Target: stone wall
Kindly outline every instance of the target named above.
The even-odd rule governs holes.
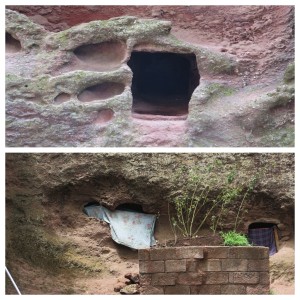
[[[206,247],[190,246],[188,247],[156,248],[139,250],[139,266],[141,289],[141,294],[268,294],[270,286],[269,277],[269,259],[268,248],[264,247]]]

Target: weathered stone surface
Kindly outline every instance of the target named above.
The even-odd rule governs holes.
[[[146,286],[151,285],[151,281],[152,275],[150,274],[140,274],[140,285],[142,286]]]
[[[150,251],[150,259],[153,260],[168,260],[172,259],[176,257],[176,248],[174,247],[175,248],[162,249],[158,249],[154,251]]]
[[[208,262],[207,260],[203,260],[193,259],[194,260],[187,259],[186,265],[187,271],[188,272],[197,272],[206,271],[208,268]]]
[[[140,282],[140,277],[138,273],[128,273],[124,275],[125,278],[129,280],[130,284],[139,284]]]
[[[221,261],[222,266],[222,270],[225,271],[247,271],[248,269],[248,260],[244,259],[225,259]]]
[[[166,286],[165,289],[164,293],[167,295],[189,295],[190,293],[190,287],[188,286],[182,285],[178,285],[174,286]]]
[[[150,250],[148,249],[140,249],[138,252],[138,259],[141,260],[149,260],[150,256]]]
[[[141,294],[150,295],[155,295],[155,294],[159,295],[163,295],[164,293],[164,288],[160,286],[143,286],[140,290]]]
[[[217,295],[221,294],[221,291],[223,287],[223,285],[215,284],[217,285],[209,285],[191,286],[190,289],[190,294],[211,295]]]
[[[162,286],[175,285],[176,280],[177,276],[177,274],[175,273],[156,273],[152,275],[152,282],[151,280],[152,285],[157,286]]]
[[[265,259],[269,257],[269,249],[266,247],[261,247],[261,248],[258,252],[257,248],[245,247],[233,247],[229,249],[229,258],[242,259]]]
[[[164,261],[140,261],[139,263],[139,267],[140,273],[155,273],[164,272],[165,268],[164,263]]]
[[[196,272],[198,273],[191,273],[185,272],[187,273],[180,273],[177,278],[176,283],[180,285],[201,285],[205,279],[205,277],[204,273]]]
[[[218,259],[209,259],[207,262],[207,271],[221,271],[222,269],[222,261]]]
[[[190,260],[191,258],[198,259],[203,259],[204,255],[203,248],[197,247],[192,247],[192,246],[185,249],[184,247],[176,249],[176,257],[179,259],[189,258]]]
[[[214,247],[210,248],[207,248],[207,249],[206,253],[205,258],[210,259],[227,258],[228,256],[228,248],[224,247]]]
[[[261,260],[248,260],[248,271],[263,271],[269,268],[269,259],[265,259]]]
[[[257,285],[255,286],[247,286],[246,290],[247,294],[252,295],[250,294],[255,295],[260,295],[260,294],[264,295],[268,295],[270,292],[269,285]]]
[[[182,260],[166,260],[165,263],[165,272],[185,272],[186,270],[186,260],[184,259]]]
[[[229,283],[248,284],[255,284],[259,283],[260,277],[260,273],[258,272],[230,272],[229,275]]]
[[[223,294],[234,295],[242,295],[246,294],[246,286],[242,285],[232,285],[228,284],[230,285],[222,285],[221,289],[221,293]]]
[[[205,284],[227,284],[229,279],[229,273],[227,272],[207,272],[206,275]]]
[[[289,52],[280,53],[274,64],[270,62],[274,58],[258,63],[258,57],[264,60],[266,56],[247,46],[247,53],[254,53],[254,57],[245,58],[242,46],[239,59],[224,47],[218,51],[199,46],[202,41],[193,38],[192,44],[176,39],[171,33],[171,22],[162,15],[164,20],[154,19],[140,19],[136,16],[121,16],[108,20],[80,21],[83,23],[66,29],[62,14],[54,9],[45,15],[41,16],[35,14],[30,18],[10,9],[6,9],[6,32],[21,42],[21,51],[14,53],[6,53],[6,146],[74,147],[79,146],[85,147],[98,146],[104,147],[149,146],[191,146],[198,147],[221,146],[294,146],[294,94],[292,37],[288,39],[284,36],[277,40],[284,40],[284,49],[288,45]],[[133,51],[150,51],[184,54],[195,54],[196,66],[206,80],[202,80],[197,89],[192,93],[188,107],[189,114],[181,116],[165,116],[157,114],[144,115],[143,118],[153,120],[149,124],[131,113],[133,98],[131,89],[132,81],[132,73],[127,64]],[[112,65],[104,61],[96,69],[96,63],[87,63],[76,51],[82,47],[108,49],[107,56],[115,52],[117,59]],[[104,101],[97,97],[88,103],[80,101],[79,96],[86,89],[99,84],[122,85],[121,94],[111,92]],[[212,14],[205,13],[205,19],[217,14],[210,9],[200,6],[184,14],[190,21],[199,10],[208,9]],[[282,77],[283,81],[278,83],[277,76],[260,79],[262,65],[267,73],[270,67],[278,68],[272,72]],[[282,23],[289,32],[294,12],[285,7],[286,13]],[[100,122],[97,117],[99,112],[104,110],[112,111],[114,118]],[[259,11],[251,17],[260,23],[264,12]],[[45,30],[43,26],[36,24],[32,20],[42,23],[42,25],[55,27],[55,32]],[[235,33],[235,27],[229,38],[241,39],[242,34]],[[31,7],[23,8],[18,6],[10,8],[28,13]],[[239,100],[248,92],[252,93],[243,103]],[[69,8],[65,8],[68,17],[81,14],[69,12]],[[219,20],[212,20],[220,25],[224,20],[224,16],[219,16]],[[243,90],[250,81],[255,81],[247,91]],[[194,25],[190,29],[207,30]],[[276,114],[277,107],[286,113]],[[134,10],[135,15],[140,15],[142,11]],[[161,126],[162,118],[168,126]],[[220,39],[219,34],[214,34],[215,39]],[[174,10],[184,10],[184,7],[178,7]],[[217,30],[214,26],[209,26],[210,30]],[[276,33],[271,35],[282,35],[275,29]],[[245,8],[244,14],[251,13]],[[189,34],[196,37],[201,35]],[[279,42],[279,49],[283,50]],[[90,58],[94,55],[85,55]]]
[[[260,272],[260,284],[265,285],[269,285],[270,283],[270,273],[268,272]]]
[[[121,294],[130,295],[137,294],[141,293],[139,291],[139,285],[137,284],[131,284],[129,285],[128,285],[122,288],[120,291]]]

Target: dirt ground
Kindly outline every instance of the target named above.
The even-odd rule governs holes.
[[[276,254],[270,257],[270,262],[271,282],[270,289],[272,293],[280,295],[293,295],[295,292],[295,284],[294,280],[295,264],[295,249],[294,240],[289,240],[291,241],[282,242],[280,249]]]

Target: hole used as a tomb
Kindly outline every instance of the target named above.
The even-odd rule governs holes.
[[[116,210],[130,211],[144,213],[142,206],[138,204],[134,203],[125,203],[118,205],[116,208]]]
[[[105,82],[100,84],[99,84],[89,87],[84,90],[78,95],[78,99],[83,102],[88,102],[96,100],[101,100],[108,99],[114,96],[122,94],[125,88],[124,84],[120,83],[112,82]]]
[[[193,92],[198,85],[200,77],[197,66],[196,57],[194,54],[182,54],[163,52],[141,52],[133,51],[128,64],[133,73],[132,86],[133,102],[132,111],[135,116],[140,114],[170,116],[183,116],[188,114],[188,108],[190,99]]]
[[[105,42],[97,44],[93,44],[85,45],[79,47],[74,50],[74,53],[78,60],[78,68],[85,70],[98,71],[110,70],[119,67],[125,57],[126,53],[126,47],[125,43],[120,42],[116,41],[117,42]]]
[[[19,41],[12,36],[12,35],[7,32],[6,31],[5,41],[6,41],[5,45],[6,45],[5,49],[6,53],[16,53],[20,51],[21,50],[21,46],[20,41]]]
[[[272,223],[259,222],[255,222],[251,224],[250,224],[248,228],[248,238],[250,243],[256,246],[264,246],[269,248],[269,255],[271,255],[275,254],[278,250],[279,240],[277,228],[276,224]]]
[[[59,95],[55,97],[54,102],[54,103],[59,104],[69,101],[71,97],[71,95],[66,93],[63,93],[59,94]]]
[[[85,207],[92,206],[96,206],[94,205],[99,206],[100,206],[99,202],[95,201],[90,201],[92,202],[88,202],[88,203],[83,206]]]
[[[97,116],[94,122],[96,124],[104,124],[108,122],[112,119],[114,115],[114,111],[111,109],[104,109],[99,111]]]

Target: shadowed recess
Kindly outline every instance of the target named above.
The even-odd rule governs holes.
[[[16,53],[20,51],[21,49],[21,45],[19,41],[12,36],[12,35],[7,32],[6,31],[5,40],[5,52],[8,53]]]
[[[78,99],[83,102],[88,102],[96,100],[101,100],[108,99],[114,96],[122,94],[125,88],[124,84],[120,83],[112,82],[105,82],[100,84],[99,84],[89,87],[84,90],[78,95]]]
[[[69,101],[71,97],[71,95],[66,93],[63,93],[59,94],[59,95],[55,97],[54,102],[55,104],[59,104]]]
[[[77,67],[81,69],[95,71],[99,71],[110,70],[119,67],[125,57],[126,51],[126,45],[121,42],[104,42],[104,43],[85,45],[79,47],[74,50],[74,53],[77,58]]]
[[[97,116],[94,122],[96,124],[104,124],[110,121],[114,116],[114,111],[111,109],[104,109],[99,111]]]
[[[132,88],[133,100],[132,112],[139,114],[150,114],[168,116],[178,116],[187,115],[189,102],[194,89],[198,86],[200,77],[197,67],[195,54],[156,53],[148,52],[133,52],[128,63],[133,72]]]

